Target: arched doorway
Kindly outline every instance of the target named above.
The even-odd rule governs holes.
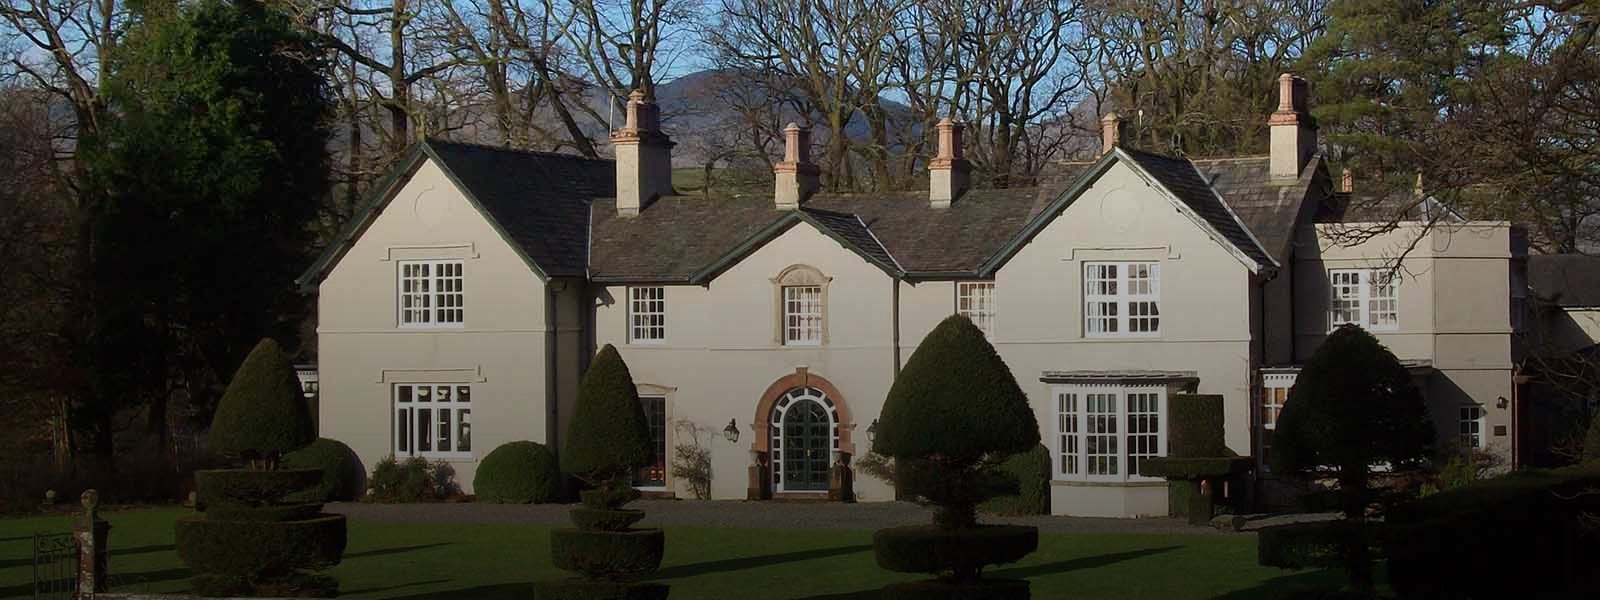
[[[837,409],[834,402],[820,389],[813,387],[798,387],[784,393],[773,407],[770,424],[772,461],[772,488],[782,492],[826,492],[829,488],[829,476],[833,453],[839,446]]]

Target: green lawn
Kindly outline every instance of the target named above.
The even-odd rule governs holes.
[[[1042,536],[1040,550],[1023,563],[992,571],[995,575],[1031,579],[1035,598],[1089,598],[1232,599],[1290,598],[1307,591],[1337,587],[1338,574],[1324,572],[1294,573],[1256,566],[1254,536],[1057,534]],[[352,521],[349,548],[342,564],[330,572],[340,580],[344,598],[367,599],[467,598],[489,600],[529,600],[532,580],[564,576],[549,565],[547,526],[526,525]],[[659,579],[672,584],[674,599],[695,600],[726,598],[868,599],[883,584],[911,578],[878,570],[871,555],[870,531],[669,528],[667,553]],[[183,591],[188,574],[172,550],[172,522],[184,510],[164,508],[109,513],[112,526],[110,567],[118,590],[158,592]],[[0,598],[25,597],[30,594],[30,536],[37,532],[60,532],[70,527],[67,517],[0,519]]]

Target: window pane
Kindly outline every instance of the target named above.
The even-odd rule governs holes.
[[[396,411],[396,431],[395,435],[396,451],[396,455],[403,455],[410,452],[410,418],[411,410],[408,408],[402,408]]]
[[[424,408],[416,410],[416,427],[417,433],[416,448],[418,452],[430,452],[433,450],[432,435],[432,410]]]
[[[461,452],[469,452],[472,450],[471,445],[471,440],[470,409],[459,409],[457,412],[458,431],[457,440],[457,450]]]
[[[639,486],[657,487],[666,485],[666,470],[668,454],[666,435],[665,399],[660,397],[641,397],[640,400],[646,420],[652,445],[655,451],[655,456],[651,464],[645,465],[636,472],[634,478],[634,485]]]
[[[1080,417],[1078,410],[1078,395],[1071,393],[1058,394],[1059,426],[1060,436],[1059,445],[1061,472],[1065,474],[1074,475],[1079,473],[1080,447],[1080,440],[1078,428],[1078,421]]]
[[[1116,398],[1115,394],[1096,393],[1085,395],[1087,472],[1091,475],[1120,475]]]
[[[437,444],[439,451],[444,452],[450,451],[452,447],[452,435],[454,431],[452,411],[447,409],[440,409],[437,411],[439,416]]]
[[[1128,474],[1137,476],[1141,459],[1160,456],[1160,394],[1148,392],[1126,394]]]
[[[804,345],[820,344],[822,336],[821,286],[785,286],[783,290],[784,302],[784,312],[785,342]]]

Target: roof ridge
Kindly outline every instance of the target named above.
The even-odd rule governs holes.
[[[592,158],[580,155],[557,152],[510,148],[475,142],[467,142],[443,139],[443,138],[430,137],[423,141],[427,144],[441,144],[467,147],[506,153],[594,162],[614,162],[614,159]]]
[[[1195,158],[1188,159],[1194,162],[1213,162],[1236,161],[1270,159],[1270,154],[1262,154],[1258,155],[1246,155],[1217,157]]]

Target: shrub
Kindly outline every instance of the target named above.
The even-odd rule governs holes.
[[[1224,398],[1220,395],[1207,395],[1189,394],[1176,396],[1168,403],[1171,414],[1169,425],[1168,456],[1186,458],[1227,457],[1236,455],[1226,446],[1224,424]]]
[[[572,529],[551,530],[551,548],[554,565],[559,569],[581,573],[590,578],[616,578],[658,570],[664,551],[664,533],[658,529],[622,531],[591,531]]]
[[[976,526],[976,505],[989,498],[1016,491],[1017,482],[1001,471],[993,457],[1032,451],[1040,442],[1039,428],[1026,397],[1008,368],[978,328],[962,315],[947,317],[922,341],[892,385],[881,414],[872,451],[897,460],[897,483],[907,492],[937,506],[936,523],[947,528]]]
[[[1525,471],[1477,482],[1396,507],[1389,516],[1390,532],[1387,547],[1390,586],[1404,598],[1506,598],[1529,597],[1530,585],[1536,585],[1540,597],[1589,597],[1600,584],[1600,571],[1590,567],[1600,561],[1600,540],[1592,524],[1600,509],[1600,462],[1546,471]],[[1473,574],[1470,578],[1440,577],[1447,569]]]
[[[976,579],[959,577],[961,573],[977,573],[987,566],[1014,563],[1038,549],[1038,532],[1036,527],[1001,525],[958,529],[946,529],[930,526],[907,526],[882,529],[875,532],[873,538],[875,557],[879,566],[892,571],[941,575],[958,575],[955,579]]]
[[[364,489],[365,474],[354,451],[340,441],[319,437],[309,445],[285,455],[283,461],[285,465],[290,467],[319,469],[323,474],[319,484],[304,495],[303,500],[314,502],[349,501],[358,499]]]
[[[671,468],[671,476],[688,484],[691,493],[696,499],[707,500],[711,499],[712,467],[710,450],[697,443],[676,444],[674,457]]]
[[[636,388],[626,364],[613,346],[607,344],[597,355],[580,382],[579,395],[560,458],[561,469],[593,485],[603,482],[617,482],[631,475],[634,468],[649,463],[654,454],[646,421]]]
[[[580,530],[597,531],[623,531],[644,518],[645,512],[636,510],[613,510],[584,508],[572,509],[569,514],[575,526]]]
[[[1586,435],[1583,448],[1582,457],[1582,462],[1588,462],[1600,460],[1600,413],[1597,413],[1591,422]]]
[[[279,576],[289,574],[298,569],[320,569],[338,564],[347,543],[344,517],[339,515],[323,515],[311,519],[283,522],[235,521],[215,520],[209,516],[181,518],[177,524],[175,542],[179,556],[191,568],[207,574],[244,577]]]
[[[443,497],[444,492],[439,485],[435,472],[437,466],[420,457],[411,457],[399,462],[391,455],[379,461],[369,479],[369,501],[384,503],[407,503],[436,501]]]
[[[1355,325],[1343,325],[1330,334],[1305,365],[1292,388],[1276,428],[1271,456],[1273,472],[1285,475],[1315,475],[1331,471],[1338,486],[1344,518],[1357,526],[1364,521],[1373,496],[1370,490],[1371,466],[1384,461],[1401,469],[1411,467],[1428,457],[1436,435],[1421,394],[1405,367],[1379,340]],[[1341,553],[1353,590],[1369,594],[1373,588],[1372,567],[1367,545],[1347,536],[1350,545]]]
[[[999,496],[989,500],[982,505],[983,510],[990,513],[1002,515],[1038,515],[1049,514],[1050,490],[1049,483],[1051,463],[1048,449],[1041,445],[1032,451],[1013,455],[1001,464],[1001,469],[1018,480],[1018,494]]]
[[[482,502],[523,504],[553,502],[559,500],[561,480],[555,457],[545,445],[529,441],[518,441],[504,444],[490,452],[478,466],[474,483],[477,499]]]
[[[279,503],[283,499],[298,492],[310,489],[318,485],[323,472],[316,469],[284,469],[271,471],[238,469],[204,470],[195,472],[195,482],[198,502],[204,507],[212,505],[235,504],[254,506]]]
[[[1348,522],[1340,521],[1324,521],[1292,524],[1265,528],[1258,531],[1258,564],[1286,569],[1331,568],[1343,565],[1342,553],[1347,545],[1356,541],[1357,529]]]
[[[210,430],[209,447],[214,453],[250,461],[260,460],[275,463],[282,454],[304,447],[314,440],[314,428],[307,404],[289,359],[276,342],[270,339],[262,339],[245,359],[230,382],[216,410]]]

